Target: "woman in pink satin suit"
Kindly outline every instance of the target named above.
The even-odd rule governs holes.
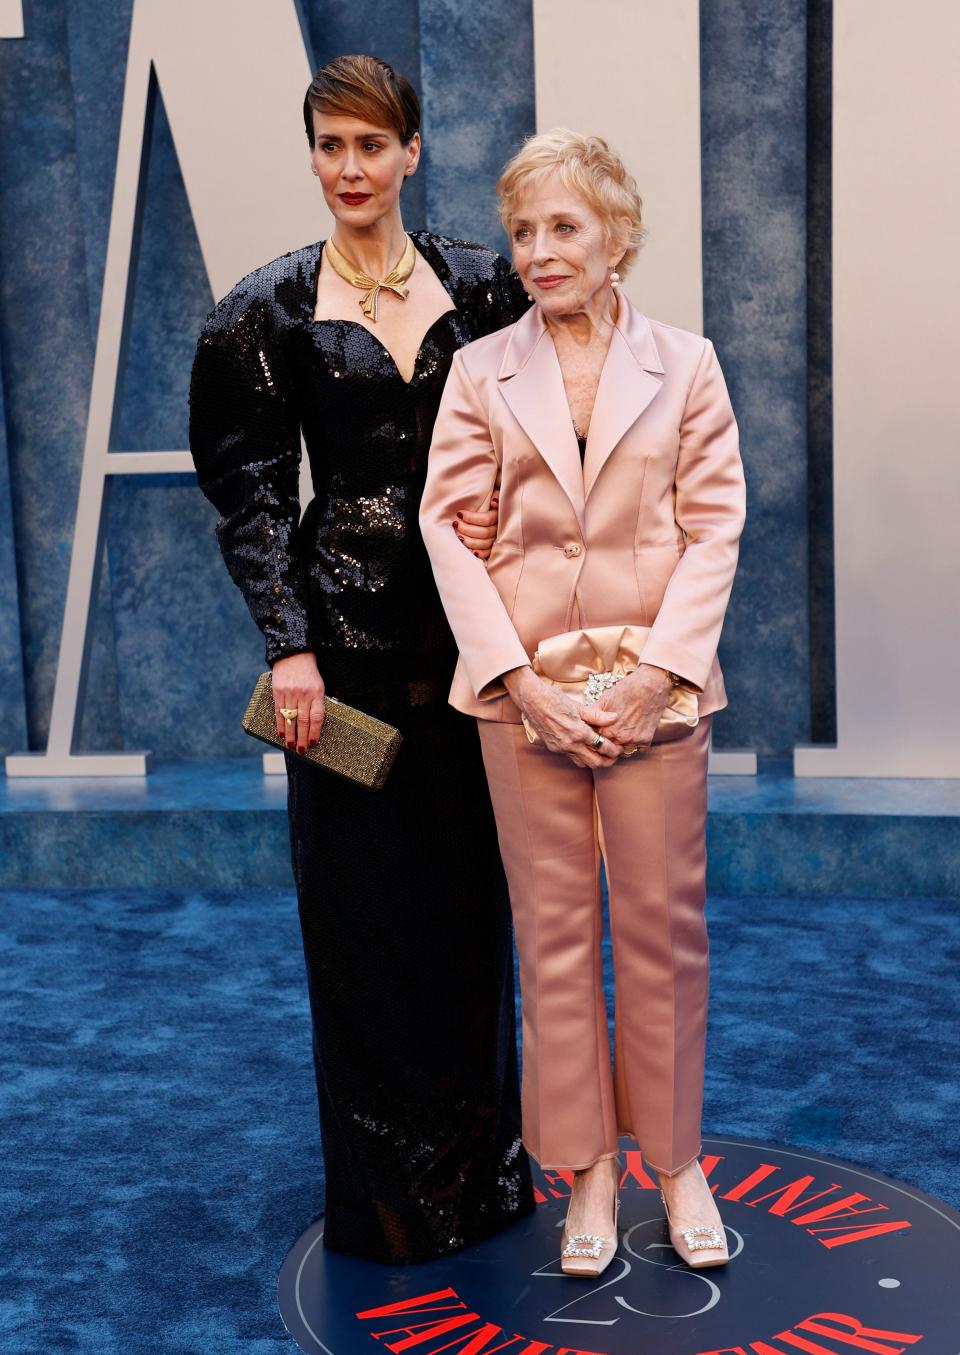
[[[523,1012],[523,1139],[540,1166],[575,1173],[561,1249],[563,1271],[590,1278],[601,1273],[617,1249],[618,1135],[633,1135],[659,1178],[674,1248],[692,1266],[724,1264],[728,1255],[722,1223],[699,1164],[708,973],[705,891],[706,772],[711,716],[727,703],[716,651],[736,565],[746,502],[736,423],[713,346],[702,337],[646,318],[616,289],[643,237],[636,183],[605,141],[560,130],[532,137],[505,168],[497,187],[515,267],[535,304],[520,320],[456,353],[435,427],[420,524],[460,655],[450,701],[477,719],[511,897],[520,962]],[[590,704],[540,677],[531,663],[542,640],[562,633],[608,626],[648,627],[639,663]],[[485,508],[500,476],[499,532],[488,564],[462,549],[456,532],[461,513]],[[601,974],[600,821],[616,975],[615,1039],[611,1058]],[[663,742],[657,727],[678,686],[697,696],[700,722],[685,737]]]

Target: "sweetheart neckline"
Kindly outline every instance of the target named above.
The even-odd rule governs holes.
[[[438,274],[437,270],[420,248],[416,238],[417,232],[407,232],[413,238],[417,253],[431,270],[452,303],[449,309],[440,313],[423,334],[415,354],[410,380],[405,379],[394,354],[380,338],[367,326],[360,322],[346,318],[330,317],[315,318],[316,302],[320,270],[322,266],[324,242],[320,242],[318,255],[313,271],[309,316],[311,324],[348,324],[364,330],[388,356],[400,380],[406,387],[410,387],[416,379],[418,365],[424,347],[431,332],[442,319],[451,314],[459,314],[455,298],[445,279]]]
[[[311,323],[317,325],[325,324],[346,325],[361,329],[376,343],[390,359],[401,382],[408,387],[415,381],[418,367],[423,350],[431,333],[442,320],[451,315],[459,315],[459,308],[453,306],[440,313],[424,332],[415,355],[410,380],[405,378],[393,353],[379,336],[361,322],[346,318],[334,317],[311,318]]]

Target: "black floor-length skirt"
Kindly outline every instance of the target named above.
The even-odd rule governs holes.
[[[385,788],[371,793],[287,754],[291,844],[307,968],[326,1180],[325,1244],[332,1249],[387,1263],[410,1263],[443,1255],[487,1236],[533,1209],[529,1164],[521,1147],[509,905],[474,723],[444,705],[435,707],[408,730]]]

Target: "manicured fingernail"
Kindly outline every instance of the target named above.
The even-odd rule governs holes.
[[[462,520],[463,519],[463,515],[462,511],[457,513],[457,518]]]

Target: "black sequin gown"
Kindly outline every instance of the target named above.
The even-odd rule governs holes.
[[[432,428],[454,350],[515,320],[527,303],[503,258],[482,247],[413,231],[415,241],[456,305],[427,331],[408,385],[380,341],[358,322],[312,319],[322,242],[278,259],[245,278],[213,311],[200,338],[191,387],[191,445],[201,487],[222,514],[215,530],[228,567],[265,637],[267,661],[312,648],[328,692],[400,726],[405,739],[384,790],[370,793],[287,755],[291,847],[307,966],[326,1179],[325,1245],[370,1259],[400,1264],[436,1257],[478,1240],[533,1209],[529,1169],[520,1141],[509,908],[474,724],[445,702],[456,656],[416,522]],[[298,482],[302,428],[316,495],[299,522]]]

